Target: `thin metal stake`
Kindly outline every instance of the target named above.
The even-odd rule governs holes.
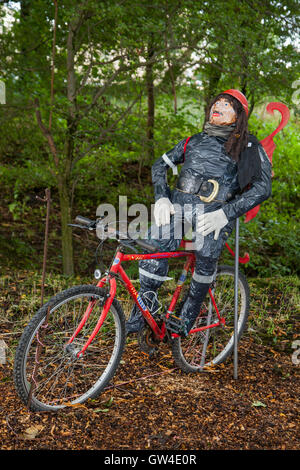
[[[238,375],[238,317],[238,283],[239,261],[239,218],[236,219],[235,236],[235,262],[234,285],[234,379],[237,379]]]
[[[43,342],[46,330],[48,326],[48,321],[50,312],[50,308],[51,306],[49,305],[45,319],[43,323],[40,327],[36,334],[37,342],[37,347],[35,357],[35,364],[34,366],[30,384],[29,392],[28,396],[27,405],[28,410],[30,410],[30,406],[33,392],[35,389],[37,384],[36,381],[39,366],[40,360],[40,356],[43,345],[44,346]]]
[[[41,349],[43,345],[42,341],[45,333],[45,329],[46,329],[48,325],[48,321],[50,310],[50,305],[49,305],[44,323],[46,324],[40,327],[41,333],[39,338],[39,330],[37,333],[37,341],[38,341],[36,353],[35,363],[31,379],[30,387],[28,396],[27,407],[29,410],[31,402],[32,395],[36,385],[36,380],[39,364]],[[38,199],[43,202],[47,202],[47,207],[45,229],[44,249],[43,260],[42,277],[41,286],[41,306],[43,305],[44,297],[44,291],[45,277],[47,256],[48,240],[49,223],[50,207],[51,198],[50,197],[50,189],[47,188],[45,191],[45,198],[41,198],[37,196],[37,200]]]
[[[43,305],[44,295],[44,285],[45,279],[46,263],[47,259],[48,237],[49,226],[50,204],[51,200],[50,195],[50,190],[48,187],[45,191],[45,198],[41,198],[37,196],[37,200],[38,199],[43,202],[47,202],[46,218],[45,229],[44,247],[43,264],[42,271],[41,292],[41,306]]]

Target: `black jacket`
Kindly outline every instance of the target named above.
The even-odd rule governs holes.
[[[194,177],[201,177],[206,180],[213,179],[219,182],[219,192],[215,199],[224,203],[205,203],[204,211],[212,211],[221,206],[230,222],[260,204],[271,195],[271,164],[263,148],[254,136],[249,136],[249,146],[241,153],[239,165],[228,155],[224,147],[225,139],[218,137],[210,136],[204,132],[191,136],[184,153],[185,139],[181,140],[175,147],[157,160],[152,167],[152,179],[156,200],[162,197],[167,197],[184,205],[189,196],[182,193],[178,194],[178,190],[171,192],[167,182],[167,170],[171,167],[176,172],[176,165],[182,165],[180,175],[190,175]],[[253,158],[254,165],[246,166],[249,158]],[[197,203],[202,203],[198,197]],[[244,185],[249,182],[246,189]],[[246,174],[250,171],[251,175]]]

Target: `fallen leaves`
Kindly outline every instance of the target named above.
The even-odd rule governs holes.
[[[298,389],[297,372],[289,357],[282,355],[276,360],[279,367],[291,374],[283,384],[273,369],[272,355],[261,346],[246,340],[239,347],[239,379],[234,381],[231,359],[217,373],[187,374],[175,369],[163,371],[160,366],[167,367],[166,362],[171,359],[166,355],[164,363],[161,356],[155,362],[141,356],[137,346],[133,343],[125,352],[122,365],[115,378],[102,395],[84,404],[77,404],[55,413],[30,413],[23,407],[18,409],[12,378],[11,366],[7,364],[1,369],[7,379],[0,384],[0,392],[2,399],[0,410],[0,438],[2,449],[47,449],[51,450],[110,449],[168,449],[173,450],[222,449],[281,449],[283,445],[288,449],[300,448],[296,422]],[[258,370],[258,365],[264,366]]]
[[[21,437],[22,437],[27,440],[34,439],[35,439],[38,434],[40,434],[44,427],[43,425],[32,425],[26,429],[24,433]]]
[[[252,404],[252,406],[257,407],[267,407],[267,405],[260,401],[254,401]]]
[[[111,396],[109,400],[103,404],[104,408],[99,408],[93,409],[93,412],[96,413],[102,412],[103,413],[107,413],[112,405],[114,400],[114,397]]]

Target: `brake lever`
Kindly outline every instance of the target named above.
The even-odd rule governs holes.
[[[94,227],[92,227],[76,224],[66,224],[71,227],[75,227],[88,230],[94,230]]]

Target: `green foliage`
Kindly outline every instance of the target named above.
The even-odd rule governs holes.
[[[293,276],[266,278],[261,276],[258,278],[249,279],[251,298],[251,306],[249,319],[248,334],[262,344],[266,344],[270,345],[274,348],[284,349],[288,348],[292,352],[291,348],[292,340],[297,336],[297,319],[299,319],[299,288],[300,286],[299,277]]]
[[[153,190],[151,182],[151,167],[153,160],[171,148],[180,140],[202,130],[204,106],[214,92],[236,86],[246,93],[251,104],[261,104],[270,95],[291,105],[292,85],[299,71],[299,53],[291,40],[297,39],[298,2],[291,0],[285,3],[234,1],[228,2],[208,1],[201,4],[188,0],[181,2],[156,1],[122,2],[107,0],[100,3],[95,0],[77,3],[70,0],[60,1],[56,42],[54,96],[51,133],[60,163],[56,166],[46,139],[37,125],[34,99],[39,98],[41,115],[44,125],[48,127],[50,108],[50,87],[54,8],[53,1],[39,1],[21,2],[21,10],[15,8],[15,22],[0,35],[0,55],[1,79],[5,79],[8,105],[0,107],[0,182],[3,195],[1,209],[7,224],[11,224],[12,241],[6,240],[8,229],[0,238],[1,252],[13,262],[14,252],[21,263],[39,263],[37,252],[42,252],[44,207],[32,204],[36,195],[44,196],[44,188],[51,187],[53,219],[51,227],[55,270],[62,255],[56,242],[61,235],[60,218],[63,211],[59,197],[63,184],[69,198],[65,212],[73,217],[80,212],[94,218],[98,204],[108,202],[117,207],[119,195],[126,195],[129,203],[153,203]],[[249,251],[252,259],[246,269],[253,274],[273,275],[295,273],[299,268],[299,242],[296,235],[299,230],[299,212],[297,196],[299,191],[299,145],[297,141],[298,122],[293,118],[288,126],[275,138],[273,196],[263,204],[257,217],[248,224],[241,224],[241,249]],[[147,137],[149,115],[146,65],[151,47],[153,54],[150,63],[155,106],[153,141]],[[250,122],[253,130],[261,139],[276,127],[275,121],[252,113]],[[175,184],[170,171],[168,177],[170,184]],[[81,261],[82,269],[88,269],[88,264]],[[4,8],[0,6],[0,17],[4,17]],[[187,78],[186,69],[193,72]],[[149,156],[153,146],[154,156]]]
[[[285,275],[299,272],[299,261],[300,244],[298,235],[300,227],[300,208],[298,202],[298,197],[300,186],[300,166],[299,157],[300,146],[297,136],[298,122],[292,119],[284,129],[274,138],[276,146],[273,156],[273,165],[274,177],[272,181],[272,197],[263,203],[259,212],[255,219],[246,224],[241,224],[241,246],[249,251],[251,258],[248,268],[252,269],[264,276]],[[252,116],[250,123],[251,130],[260,140],[270,134],[277,126],[278,122],[274,120],[268,121],[265,116]]]

